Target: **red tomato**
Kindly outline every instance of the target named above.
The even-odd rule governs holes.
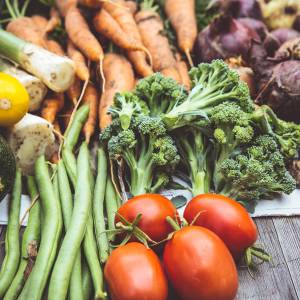
[[[132,223],[139,213],[143,215],[137,226],[150,237],[153,241],[159,242],[165,239],[173,230],[172,228],[166,220],[167,215],[173,218],[178,214],[176,208],[170,200],[163,196],[158,194],[144,194],[132,198],[119,208],[118,213],[122,216],[128,221]],[[117,224],[120,220],[117,214],[115,221]]]
[[[104,271],[105,279],[107,283],[112,300],[163,300],[167,299],[168,293],[168,287],[166,278],[158,257],[156,255],[151,249],[147,249],[142,243],[132,242],[118,248],[112,252],[106,263]]]
[[[257,239],[257,229],[255,224],[245,208],[237,202],[222,195],[214,194],[203,194],[192,199],[188,204],[184,212],[184,217],[190,224],[200,211],[201,213],[195,222],[194,225],[202,226],[209,229],[218,235],[222,239],[229,249],[235,259],[239,259],[243,254],[247,248],[253,245]]]
[[[172,239],[167,242],[165,248],[163,256],[163,262],[167,276],[175,290],[182,300],[232,300],[236,295],[238,287],[238,277],[236,267],[233,259],[229,251],[226,246],[218,236],[211,231],[203,227],[193,226],[189,226],[183,228],[175,233]]]

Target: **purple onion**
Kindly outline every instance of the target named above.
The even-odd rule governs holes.
[[[295,38],[300,37],[300,32],[297,31],[293,29],[289,28],[280,28],[275,30],[274,30],[270,33],[280,42],[280,46],[281,45],[287,41]]]
[[[227,15],[222,15],[217,18],[201,32],[198,35],[195,47],[195,53],[198,62],[208,62],[219,58],[224,59],[237,56],[242,56],[246,60],[246,59],[252,40],[261,40],[257,33],[240,22]]]
[[[219,4],[221,8],[221,11],[231,15],[235,18],[252,18],[256,19],[261,20],[263,19],[262,12],[258,1],[256,0],[219,0]]]
[[[261,40],[264,40],[267,35],[268,31],[268,30],[265,24],[261,21],[256,19],[250,18],[239,18],[238,21],[242,23],[242,24],[256,32],[260,36]]]

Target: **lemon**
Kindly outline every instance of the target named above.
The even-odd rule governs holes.
[[[29,97],[28,93],[25,88],[18,80],[11,76],[0,72],[0,126],[6,127],[11,126],[15,124],[22,119],[24,115],[28,112],[29,106]]]

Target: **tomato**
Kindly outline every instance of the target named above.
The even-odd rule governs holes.
[[[238,277],[236,267],[233,259],[227,247],[219,237],[211,231],[203,227],[193,226],[189,226],[181,229],[174,234],[173,238],[166,243],[163,255],[163,262],[167,276],[172,285],[182,300],[229,300],[234,299],[237,292],[238,284]]]
[[[157,242],[164,240],[173,230],[172,228],[166,220],[167,215],[173,218],[178,214],[176,208],[170,200],[163,196],[158,194],[143,194],[132,198],[119,208],[118,213],[115,220],[116,223],[120,221],[118,214],[122,216],[131,223],[134,221],[138,214],[142,214],[141,220],[139,221],[138,226],[141,230],[145,233],[153,240]]]
[[[192,199],[188,204],[184,212],[184,217],[190,224],[194,219],[200,211],[201,213],[193,225],[202,226],[209,229],[218,235],[222,239],[229,249],[235,259],[239,259],[244,253],[246,249],[254,244],[257,239],[257,229],[255,224],[245,208],[237,202],[225,196],[216,194],[202,194]]]
[[[168,296],[168,289],[167,280],[158,257],[156,255],[151,249],[147,249],[142,243],[132,242],[118,248],[112,252],[106,263],[104,270],[104,275],[110,294],[112,300],[165,300]]]
[[[15,124],[22,119],[27,112],[29,108],[29,97],[28,93],[25,88],[18,80],[11,76],[0,72],[0,126],[11,126]]]

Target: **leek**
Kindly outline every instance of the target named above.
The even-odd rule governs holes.
[[[52,90],[56,92],[64,92],[70,87],[73,82],[75,74],[75,70],[74,63],[69,58],[56,55],[40,47],[27,42],[9,33],[2,29],[0,29],[0,55],[1,55],[18,64],[25,70],[38,78],[47,86]]]

